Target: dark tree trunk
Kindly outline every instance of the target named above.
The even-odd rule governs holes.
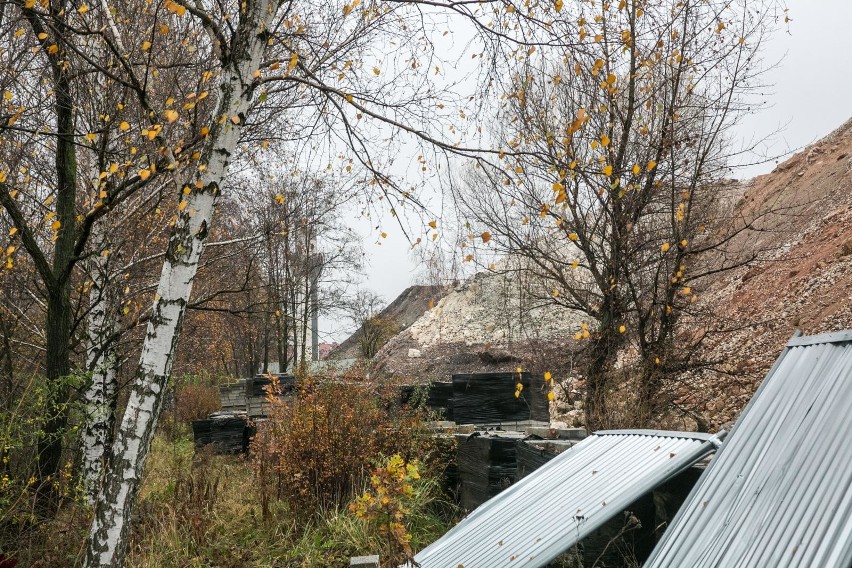
[[[12,386],[14,383],[14,373],[13,354],[11,344],[11,335],[12,333],[10,325],[0,312],[0,334],[2,334],[2,351],[0,351],[0,361],[2,361],[3,375],[3,383],[9,387],[0,389],[0,393],[4,398],[3,400],[12,400]]]
[[[585,400],[585,413],[587,430],[592,431],[615,426],[608,403],[609,394],[607,390],[610,383],[612,364],[616,357],[621,341],[619,335],[615,330],[615,324],[623,315],[617,295],[617,290],[613,287],[608,294],[604,295],[601,308],[597,318],[599,327],[592,339],[591,358],[588,371]]]
[[[46,417],[38,443],[38,476],[44,487],[51,486],[50,479],[59,469],[62,455],[62,437],[67,421],[67,409],[68,385],[62,380],[70,374],[69,340],[70,330],[70,311],[68,307],[67,294],[59,294],[50,294],[47,305],[48,309],[46,327],[46,372],[48,383],[48,397],[46,403]]]
[[[589,365],[588,372],[584,405],[586,426],[589,431],[594,431],[602,428],[607,422],[607,402],[608,364],[610,360],[610,351],[606,336],[595,340],[592,350],[592,357]]]
[[[76,176],[77,172],[74,133],[73,103],[70,80],[61,66],[57,64],[54,69],[57,127],[58,134],[55,161],[57,175],[56,220],[59,224],[57,229],[52,267],[52,278],[47,282],[46,347],[46,376],[48,383],[46,407],[47,416],[37,444],[39,459],[36,472],[43,492],[48,492],[53,485],[50,480],[58,471],[61,463],[63,444],[62,437],[68,421],[67,403],[69,390],[66,379],[71,370],[70,348],[72,316],[70,305],[70,273],[75,262],[74,251],[76,232]]]

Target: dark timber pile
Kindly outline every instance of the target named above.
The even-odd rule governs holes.
[[[211,444],[217,454],[235,454],[247,452],[250,440],[254,433],[254,429],[250,424],[245,414],[225,413],[213,413],[206,419],[197,420],[192,423],[195,445],[201,447]]]
[[[247,397],[263,397],[267,395],[267,390],[272,384],[271,376],[263,375],[258,375],[247,381]],[[296,385],[296,381],[294,375],[284,374],[273,375],[277,380],[277,395],[284,396],[291,394],[295,391]]]
[[[500,372],[495,373],[457,374],[452,376],[453,392],[453,412],[455,422],[459,424],[481,424],[531,420],[549,422],[549,406],[547,396],[548,390],[541,374]],[[514,397],[519,377],[523,387],[519,397]]]
[[[457,457],[460,491],[460,500],[462,507],[468,510],[474,509],[513,483],[516,476],[516,444],[522,438],[523,434],[511,432],[491,433],[482,433],[478,432],[470,435],[457,435]]]
[[[433,411],[442,414],[443,419],[450,421],[454,421],[453,402],[453,382],[435,382],[430,383],[425,404]]]
[[[518,442],[516,450],[517,478],[519,480],[528,475],[558,455],[558,454],[571,447],[575,442],[564,440],[527,440]]]

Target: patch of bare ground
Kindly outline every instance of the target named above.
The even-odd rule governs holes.
[[[708,333],[704,345],[707,360],[717,361],[712,367],[687,374],[674,385],[677,405],[686,413],[700,417],[712,429],[735,419],[747,403],[792,334],[797,328],[807,335],[852,328],[852,120],[830,135],[782,163],[772,173],[751,180],[735,210],[744,217],[755,217],[760,208],[769,213],[761,217],[756,232],[745,232],[739,236],[742,254],[762,250],[760,262],[702,282],[696,288],[700,293],[699,306],[712,311],[716,320],[716,333],[707,329],[695,329],[693,333]]]

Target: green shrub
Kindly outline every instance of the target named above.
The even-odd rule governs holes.
[[[88,379],[88,374],[77,373],[49,383],[42,375],[22,376],[14,389],[14,397],[0,401],[0,551],[24,566],[36,559],[45,558],[45,565],[61,566],[67,564],[69,553],[73,556],[76,543],[70,546],[63,538],[67,535],[77,535],[74,531],[85,523],[86,512],[82,504],[82,490],[75,475],[75,467],[70,450],[66,452],[57,473],[39,481],[36,474],[38,467],[37,447],[45,423],[52,415],[71,415],[69,425],[56,435],[63,437],[63,447],[72,448],[77,442],[79,429],[76,424],[82,413],[74,400],[60,400],[59,405],[48,403],[55,398],[48,389],[58,389],[62,392],[80,391]]]

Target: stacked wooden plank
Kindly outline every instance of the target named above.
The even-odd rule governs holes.
[[[459,481],[459,496],[462,507],[468,510],[474,509],[513,483],[516,477],[516,444],[524,437],[524,433],[512,432],[477,432],[469,435],[460,434],[456,436],[457,448],[456,452]]]
[[[487,424],[516,421],[549,421],[549,411],[548,390],[542,375],[529,373],[519,373],[501,372],[496,373],[456,374],[452,376],[453,392],[453,413],[455,422],[459,424]],[[522,390],[517,388],[520,383]]]
[[[222,454],[238,454],[247,452],[251,438],[254,434],[254,429],[245,413],[223,412],[211,413],[206,419],[193,421],[193,434],[196,447],[201,447],[212,444],[215,453]]]

